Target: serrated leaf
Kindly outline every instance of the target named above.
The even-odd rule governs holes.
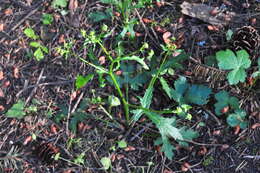
[[[216,94],[215,93],[215,98],[217,101],[218,102],[214,104],[215,108],[215,112],[217,115],[221,115],[222,114],[221,111],[223,108],[230,105],[232,109],[238,109],[239,107],[239,102],[237,98],[235,97],[233,97],[229,96],[228,92],[224,91],[221,91]]]
[[[20,100],[15,104],[7,111],[6,116],[10,118],[15,118],[22,119],[26,114],[24,110],[24,102],[21,100]]]
[[[189,85],[186,80],[186,78],[181,76],[179,79],[174,82],[174,85],[175,89],[173,90],[171,90],[171,98],[173,98],[176,102],[181,103],[183,102],[183,96],[187,89],[188,89]]]
[[[172,93],[171,95],[172,89],[173,88],[170,88],[166,80],[162,77],[158,78],[160,79],[160,82],[164,91],[165,91],[168,96],[168,97],[172,99]]]
[[[35,31],[31,28],[27,28],[24,30],[24,34],[28,37],[34,40],[35,40],[40,37],[34,32]]]
[[[172,159],[174,155],[173,150],[174,152],[175,148],[169,141],[168,138],[164,138],[163,140],[163,144],[161,148],[161,152],[165,153],[165,155],[168,159],[172,160]]]
[[[197,104],[199,105],[203,105],[207,103],[208,102],[208,98],[211,93],[211,89],[206,86],[200,85],[192,85],[188,90],[185,95],[185,100],[189,103]]]
[[[236,84],[240,82],[244,82],[246,77],[246,74],[245,69],[249,68],[251,64],[251,62],[249,58],[249,54],[244,50],[240,50],[236,52],[236,56],[232,51],[228,49],[225,51],[221,51],[217,52],[216,57],[217,55],[218,64],[219,68],[225,70],[231,70],[233,71],[229,72],[227,77],[230,84],[232,85]]]
[[[236,110],[235,113],[229,114],[227,118],[227,123],[232,127],[234,127],[238,125],[242,128],[246,128],[247,124],[246,120],[245,122],[246,112],[242,110]]]
[[[85,86],[88,82],[92,80],[94,76],[94,74],[88,74],[88,75],[84,77],[85,76],[79,75],[76,77],[76,84],[75,82],[76,88],[77,90]]]

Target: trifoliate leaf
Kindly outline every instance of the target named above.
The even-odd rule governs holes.
[[[11,118],[15,118],[22,119],[26,114],[24,110],[24,106],[25,106],[23,101],[21,100],[20,100],[15,104],[7,111],[6,116]]]
[[[206,104],[208,102],[208,98],[211,93],[211,89],[206,86],[200,85],[192,85],[188,90],[186,94],[185,93],[185,98],[186,102],[195,104],[202,105]]]
[[[229,72],[227,77],[229,82],[231,85],[236,84],[240,82],[244,82],[246,77],[246,74],[245,69],[249,68],[251,64],[251,62],[249,58],[249,54],[244,50],[240,50],[236,52],[236,56],[232,51],[228,49],[226,50],[217,52],[216,57],[218,61],[218,65],[220,69],[227,70],[231,70],[233,71]]]

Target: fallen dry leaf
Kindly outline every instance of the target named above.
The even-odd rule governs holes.
[[[160,33],[163,33],[167,31],[166,29],[159,26],[156,26],[154,27],[155,31],[156,31]]]
[[[142,21],[147,24],[154,22],[155,21],[147,18],[143,18]]]
[[[132,151],[136,150],[135,147],[131,146],[126,147],[124,150],[127,151]]]
[[[71,101],[75,100],[77,96],[77,91],[76,91],[72,92],[72,93],[70,97]]]
[[[78,7],[78,1],[76,0],[70,0],[68,8],[70,9],[68,10],[75,11]]]
[[[60,42],[60,44],[65,42],[65,35],[63,34],[61,35],[60,36],[58,42],[59,44]]]
[[[4,106],[0,105],[0,111],[4,111],[5,107],[4,109]]]
[[[19,69],[16,67],[14,67],[14,69],[13,74],[16,79],[18,79],[20,75],[19,74]]]
[[[171,40],[170,41],[171,34],[172,36],[171,32],[165,32],[162,37],[163,37],[163,39],[166,44],[170,44]]]
[[[256,123],[251,126],[252,129],[256,129],[256,128],[260,127],[260,123]]]
[[[207,152],[207,148],[204,146],[202,146],[199,151],[198,154],[199,155],[205,155]]]
[[[27,145],[28,143],[32,141],[32,136],[31,135],[26,138],[25,139],[23,143],[23,145]]]
[[[100,65],[101,65],[105,64],[106,60],[105,56],[101,56],[100,55],[99,60]]]
[[[4,31],[4,23],[0,22],[0,32]]]
[[[4,14],[6,15],[10,15],[13,14],[13,10],[10,8],[6,8],[8,9],[4,10]]]
[[[52,133],[55,134],[59,133],[58,132],[58,127],[54,124],[52,124],[50,128]]]
[[[182,163],[181,169],[183,172],[187,172],[189,170],[190,166],[190,164],[186,162],[183,164]]]
[[[4,75],[3,71],[0,71],[0,80],[3,80],[4,79]]]
[[[234,127],[234,134],[237,135],[240,131],[240,126],[238,125]]]
[[[0,97],[5,97],[5,95],[2,89],[0,87]]]

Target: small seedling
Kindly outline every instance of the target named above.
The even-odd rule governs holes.
[[[102,157],[100,161],[103,167],[103,169],[107,170],[112,166],[111,163],[111,159],[108,157]]]
[[[41,19],[44,25],[48,25],[52,24],[53,20],[53,16],[54,15],[45,13],[42,15],[42,19]]]
[[[240,126],[240,128],[245,129],[247,127],[248,123],[246,120],[245,122],[246,112],[242,110],[235,110],[235,112],[231,114],[229,114],[227,118],[227,122],[231,127]]]
[[[34,54],[35,59],[38,61],[42,60],[44,57],[44,53],[48,54],[48,48],[42,45],[39,40],[37,41],[31,41],[29,45],[34,48],[36,48],[36,51],[35,49],[33,56]],[[29,38],[35,40],[39,39],[39,37],[34,31],[32,28],[27,28],[24,30],[24,34]]]

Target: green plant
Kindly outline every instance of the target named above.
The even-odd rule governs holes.
[[[61,12],[62,15],[66,15],[68,12],[65,10],[63,9],[66,8],[68,4],[68,0],[53,0],[51,6],[55,9]]]
[[[48,25],[52,24],[53,20],[53,16],[54,15],[45,13],[42,15],[42,19],[41,19],[44,25]]]
[[[223,109],[227,107],[229,107],[234,110],[237,109],[239,109],[239,100],[235,97],[233,97],[229,96],[228,92],[224,91],[221,91],[215,94],[215,98],[217,101],[218,102],[214,104],[215,108],[215,112],[218,116],[219,115],[223,114]]]
[[[67,42],[65,41],[63,45],[64,46],[60,46],[56,48],[57,53],[58,53],[66,59],[68,59],[68,57],[72,54],[72,50],[71,50],[73,46],[74,42],[73,40]]]
[[[111,159],[108,157],[102,157],[100,161],[103,167],[103,169],[107,170],[112,166]]]
[[[245,119],[246,117],[246,112],[242,110],[238,109],[239,110],[235,110],[235,112],[231,114],[228,115],[227,119],[227,123],[232,127],[238,126],[243,129],[245,129],[247,127],[248,123]]]
[[[38,61],[42,60],[44,57],[44,53],[48,54],[48,48],[41,44],[40,41],[40,40],[36,41],[31,41],[29,45],[34,48],[36,48],[36,51],[35,49],[33,56],[34,54],[35,59]],[[35,40],[39,39],[39,37],[34,31],[32,28],[26,28],[24,31],[24,33],[27,37],[32,39]]]
[[[245,70],[250,67],[251,63],[250,59],[249,58],[249,54],[244,50],[240,50],[236,52],[236,56],[231,50],[228,49],[224,51],[223,50],[216,53],[216,57],[218,61],[218,65],[220,69],[227,70],[231,70],[228,74],[227,78],[229,83],[232,85],[236,84],[240,82],[244,82],[247,75]]]
[[[94,76],[94,74],[88,74],[88,75],[84,77],[85,76],[79,75],[76,77],[76,84],[75,82],[76,90],[77,90],[85,86],[88,82],[92,80]]]
[[[21,119],[29,113],[33,113],[37,111],[37,107],[34,105],[30,105],[32,106],[25,107],[25,102],[22,100],[18,100],[18,102],[16,103],[5,113],[6,117],[13,118]]]

